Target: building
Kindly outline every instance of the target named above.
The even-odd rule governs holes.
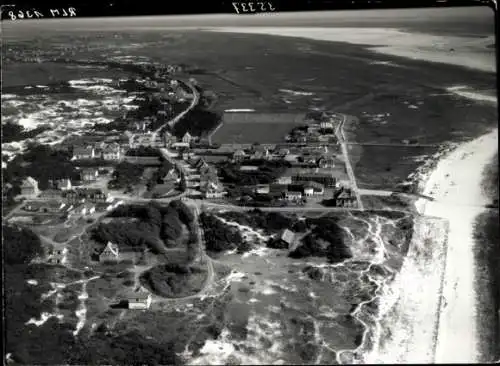
[[[356,198],[353,193],[351,189],[347,188],[341,188],[335,197],[335,203],[337,207],[355,207],[356,205]]]
[[[218,180],[217,169],[212,166],[208,166],[203,168],[200,170],[200,180],[202,183],[205,182],[217,182]]]
[[[68,249],[66,248],[61,249],[63,250],[55,250],[49,253],[48,260],[49,263],[54,264],[61,264],[65,262]]]
[[[317,162],[318,167],[323,169],[326,168],[334,168],[335,166],[335,160],[333,157],[329,157],[323,156],[318,159]]]
[[[99,255],[99,261],[101,262],[118,261],[119,259],[119,248],[117,244],[113,243],[109,240],[108,242],[103,250]]]
[[[142,310],[146,310],[150,308],[152,300],[151,294],[146,292],[140,291],[142,292],[137,292],[132,294],[127,300],[129,309]]]
[[[303,195],[303,190],[301,190],[298,188],[294,188],[290,189],[290,188],[286,191],[285,195],[285,199],[289,201],[297,201],[302,199]]]
[[[68,202],[75,203],[79,203],[88,201],[94,203],[102,202],[106,202],[109,197],[109,194],[105,193],[100,189],[96,188],[92,189],[76,189],[65,192],[65,197]]]
[[[293,244],[295,240],[295,236],[296,236],[294,232],[288,229],[284,229],[280,235],[278,240],[287,246],[287,248],[290,248]]]
[[[235,151],[232,156],[233,161],[240,161],[244,160],[247,156],[247,155],[244,150],[240,149],[239,149]]]
[[[73,152],[73,160],[91,159],[95,158],[95,150],[92,146],[88,146],[86,147],[74,147]]]
[[[263,184],[261,185],[257,185],[255,188],[255,193],[262,194],[269,194],[270,192],[270,186],[267,184]]]
[[[91,182],[96,181],[97,177],[98,179],[99,174],[98,170],[94,168],[85,168],[87,169],[82,169],[82,171],[80,173],[80,179],[84,182]]]
[[[215,182],[207,182],[201,186],[200,187],[200,188],[204,194],[204,197],[209,199],[212,198],[220,198],[224,196],[224,192],[222,187],[218,184]]]
[[[326,131],[331,132],[329,131],[333,132],[334,127],[332,122],[328,121],[324,121],[320,123],[320,129]]]
[[[266,159],[270,158],[271,154],[270,155],[269,149],[261,145],[257,145],[252,148],[252,152],[251,159]]]
[[[292,177],[290,176],[281,176],[283,177],[279,177],[276,181],[277,184],[284,185],[292,184]]]
[[[308,186],[304,186],[304,195],[307,197],[312,197],[314,194],[314,190],[313,188]]]
[[[62,192],[58,190],[54,189],[49,189],[42,191],[38,198],[40,199],[47,200],[60,199],[61,197]]]
[[[167,173],[162,179],[162,180],[164,184],[168,182],[178,182],[180,179],[180,177],[176,169],[175,168],[171,168]]]
[[[189,132],[186,132],[182,138],[181,142],[186,143],[189,145],[193,139],[191,135],[190,136]]]
[[[57,189],[59,190],[63,190],[63,191],[72,189],[71,179],[62,179],[57,182]]]
[[[33,178],[29,176],[27,178],[23,180],[20,188],[21,190],[21,195],[26,196],[37,196],[40,192],[38,188],[38,181]]]
[[[304,189],[308,189],[308,192],[311,192],[310,189],[312,189],[312,194],[314,196],[320,196],[324,195],[324,187],[322,184],[312,181],[311,182],[307,182],[304,186]]]
[[[84,204],[81,208],[81,215],[89,215],[95,213],[96,209],[96,207],[94,204],[90,203],[84,203]]]
[[[122,152],[120,147],[118,146],[108,146],[102,150],[102,158],[105,160],[110,160],[114,161],[119,160],[122,158]]]
[[[176,137],[172,135],[169,131],[165,131],[165,132],[163,135],[164,143],[165,147],[169,147],[176,142]]]
[[[292,184],[300,184],[310,182],[316,182],[322,184],[326,187],[335,187],[337,180],[333,172],[327,171],[322,171],[318,169],[304,169],[298,170],[293,172],[292,177]]]

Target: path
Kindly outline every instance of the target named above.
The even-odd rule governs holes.
[[[360,195],[359,190],[355,176],[349,157],[347,146],[347,140],[345,136],[344,129],[344,125],[347,117],[343,114],[343,118],[340,124],[340,126],[336,131],[337,138],[340,143],[341,147],[345,160],[346,170],[352,185],[352,189],[356,197],[358,204],[359,210],[364,210],[364,206]]]

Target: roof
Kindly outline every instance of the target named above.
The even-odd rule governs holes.
[[[319,190],[324,189],[324,185],[320,183],[314,181],[310,181],[305,184],[304,185],[305,188],[311,188]]]
[[[94,174],[99,171],[97,170],[99,169],[93,168],[85,168],[80,171],[85,174],[85,173],[88,174]]]
[[[23,180],[22,185],[23,187],[32,186],[36,186],[38,183],[35,179],[29,176]]]
[[[106,246],[101,253],[101,254],[108,251],[112,253],[113,255],[117,256],[119,253],[118,245],[109,241],[108,242]]]
[[[289,244],[289,245],[293,243],[295,237],[295,233],[292,231],[288,229],[285,229],[280,236],[280,239]]]
[[[91,154],[94,149],[93,147],[75,147],[73,150],[73,154]]]
[[[224,112],[222,117],[223,123],[249,123],[247,122],[256,123],[280,123],[289,122],[304,123],[305,119],[305,113],[293,113],[289,112],[275,113],[251,112]]]
[[[142,291],[138,291],[140,292],[136,292],[128,296],[127,297],[129,301],[147,301],[151,296],[152,295],[148,292]]]

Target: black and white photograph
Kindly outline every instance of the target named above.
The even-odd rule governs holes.
[[[496,2],[440,0],[414,6],[378,1],[297,1],[297,9],[284,1],[185,1],[176,5],[112,0],[96,5],[76,2],[22,5],[15,1],[1,6],[1,88],[3,319],[4,365],[280,365],[500,363],[500,248],[498,198],[498,123],[496,35]]]

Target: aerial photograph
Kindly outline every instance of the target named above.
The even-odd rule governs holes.
[[[500,362],[500,254],[498,196],[498,116],[494,9],[486,6],[386,9],[155,16],[4,18],[1,23],[2,236],[3,250],[4,365],[167,365],[492,363]]]

